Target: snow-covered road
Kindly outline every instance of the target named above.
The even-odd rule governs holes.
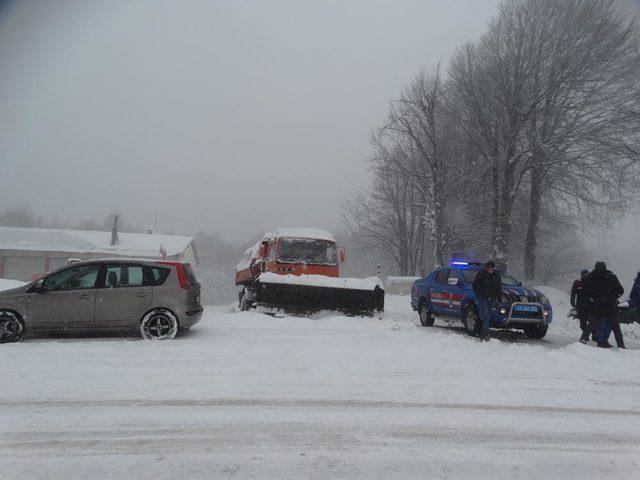
[[[458,478],[640,478],[640,342],[633,327],[626,329],[629,351],[605,350],[574,343],[578,333],[574,323],[558,318],[545,341],[527,341],[522,335],[504,334],[484,345],[455,329],[417,327],[406,297],[388,297],[384,319],[323,315],[313,318],[273,318],[254,313],[236,313],[229,307],[209,307],[203,321],[187,334],[173,342],[153,343],[121,338],[96,339],[32,340],[0,347],[0,360],[4,366],[0,394],[0,479],[49,478]],[[553,303],[560,317],[566,312],[565,299],[557,294]]]

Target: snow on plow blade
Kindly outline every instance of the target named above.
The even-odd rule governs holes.
[[[335,310],[355,315],[370,315],[384,310],[384,292],[381,281],[375,277],[366,279],[336,278],[314,275],[278,275],[270,273],[263,273],[258,280],[257,296],[256,300],[258,307],[271,308],[293,313],[310,313],[325,310]]]

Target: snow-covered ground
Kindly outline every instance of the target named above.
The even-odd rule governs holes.
[[[171,478],[375,478],[640,479],[640,343],[637,334],[640,325],[625,328],[629,350],[606,350],[574,343],[580,334],[575,321],[562,318],[568,309],[566,294],[544,287],[556,310],[556,319],[547,338],[541,341],[526,340],[522,334],[496,332],[498,338],[483,344],[438,320],[433,328],[418,327],[407,297],[388,297],[384,318],[355,318],[326,314],[310,318],[275,318],[251,312],[238,313],[231,307],[208,307],[202,322],[176,341],[158,343],[118,338],[96,339],[33,340],[0,346],[0,362],[4,366],[0,394],[0,479],[55,478]]]

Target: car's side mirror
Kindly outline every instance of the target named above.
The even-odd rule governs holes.
[[[448,281],[448,285],[454,286],[458,286],[459,284],[459,279],[455,278],[449,278]]]
[[[30,293],[44,293],[45,291],[43,288],[44,283],[44,279],[39,279],[36,283],[32,285],[28,291]]]

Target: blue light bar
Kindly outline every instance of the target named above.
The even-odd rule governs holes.
[[[453,266],[468,266],[469,264],[468,262],[462,261],[452,261],[451,264]]]

